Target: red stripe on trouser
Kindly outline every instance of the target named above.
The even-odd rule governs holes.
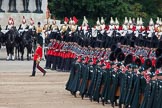
[[[45,73],[45,70],[41,67],[40,67],[38,63],[37,68],[38,69],[43,73]]]

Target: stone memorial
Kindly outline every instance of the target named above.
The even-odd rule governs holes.
[[[10,18],[11,16],[14,20],[15,24],[15,26],[19,26],[20,25],[22,21],[22,18],[24,15],[27,21],[27,25],[28,24],[30,23],[30,19],[31,17],[34,21],[36,25],[39,20],[43,25],[45,18],[46,20],[46,13],[48,2],[47,0],[0,0],[0,24],[2,27],[2,29],[5,29],[5,27],[8,23],[9,16]]]

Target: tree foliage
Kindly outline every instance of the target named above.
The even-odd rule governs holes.
[[[162,0],[49,0],[49,8],[51,12],[51,14],[55,16],[56,18],[63,19],[64,17],[68,17],[75,16],[79,19],[83,19],[83,16],[86,16],[91,23],[95,24],[97,17],[104,17],[107,23],[109,23],[110,19],[110,17],[117,17],[121,22],[123,21],[125,16],[130,17],[135,17],[133,18],[141,17],[145,20],[144,21],[148,22],[150,18],[156,19],[156,17],[162,17]]]

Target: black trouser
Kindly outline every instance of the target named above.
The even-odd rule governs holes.
[[[65,70],[68,71],[70,70],[71,66],[71,59],[70,58],[66,58],[65,63]]]
[[[61,70],[65,70],[65,62],[66,58],[62,58],[61,65]]]
[[[52,70],[56,70],[57,57],[56,56],[52,56],[52,61],[53,67],[52,65]]]
[[[51,68],[52,60],[52,55],[47,55],[46,58],[46,63],[45,67],[47,68]]]
[[[35,76],[36,72],[36,66],[38,70],[39,69],[42,73],[44,73],[46,72],[43,68],[39,66],[39,62],[37,65],[36,60],[34,60],[33,63],[33,67],[32,76]]]
[[[61,64],[62,58],[59,56],[57,56],[57,69],[61,70],[59,69],[61,69]]]

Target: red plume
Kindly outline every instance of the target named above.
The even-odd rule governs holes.
[[[75,23],[75,25],[78,21],[78,19],[74,16],[73,15],[73,20]]]
[[[64,21],[68,23],[69,19],[66,17],[65,16]]]

